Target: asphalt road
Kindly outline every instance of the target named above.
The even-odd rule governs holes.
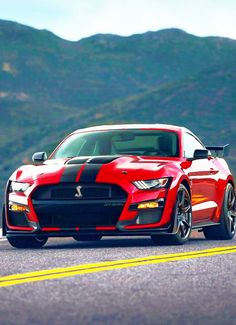
[[[23,324],[67,324],[71,325],[90,324],[120,324],[204,324],[236,324],[236,279],[235,275],[236,255],[236,250],[230,254],[217,253],[217,255],[201,256],[186,259],[166,260],[153,264],[148,264],[122,268],[96,269],[92,273],[78,274],[68,274],[60,278],[57,273],[54,279],[40,281],[35,275],[27,282],[13,286],[11,281],[4,287],[0,287],[0,325]],[[120,260],[144,257],[146,261],[151,256],[164,256],[174,253],[179,256],[183,256],[182,252],[191,252],[195,255],[199,251],[219,247],[236,246],[236,239],[229,241],[206,241],[201,234],[196,233],[185,246],[171,247],[154,246],[149,238],[115,238],[107,237],[96,243],[86,242],[77,242],[72,239],[50,239],[44,248],[40,250],[18,250],[10,247],[7,241],[0,239],[0,260],[1,264],[0,283],[4,276],[19,274],[23,275],[28,272],[58,268],[63,268],[63,274],[68,271],[68,267],[99,262],[105,265],[115,263]]]

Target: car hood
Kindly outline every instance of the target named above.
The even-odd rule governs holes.
[[[13,173],[10,179],[19,182],[27,182],[32,184],[37,180],[43,183],[56,183],[70,181],[81,181],[78,177],[78,173],[81,173],[81,178],[86,183],[85,171],[87,176],[88,182],[93,178],[91,175],[99,182],[113,182],[115,179],[123,177],[131,181],[139,179],[151,179],[155,177],[167,177],[174,174],[174,170],[179,169],[180,161],[176,158],[165,159],[163,158],[158,159],[136,156],[124,156],[120,157],[114,156],[100,156],[96,157],[79,157],[63,159],[54,159],[45,161],[43,164],[37,165],[28,165],[22,166]]]

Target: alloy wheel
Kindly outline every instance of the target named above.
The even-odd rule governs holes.
[[[229,231],[233,234],[235,233],[236,229],[236,213],[234,212],[235,202],[235,193],[233,187],[231,186],[228,193],[227,202],[227,217],[226,221]]]
[[[178,228],[178,232],[182,239],[188,238],[191,231],[191,219],[192,221],[191,214],[191,199],[189,194],[186,188],[184,187],[180,187],[178,191],[177,200],[177,210]]]

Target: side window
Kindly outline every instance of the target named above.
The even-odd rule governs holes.
[[[205,149],[205,147],[192,135],[188,133],[185,133],[184,136],[184,156],[187,158],[192,158],[196,149]]]

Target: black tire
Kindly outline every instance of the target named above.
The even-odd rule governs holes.
[[[154,243],[161,245],[181,245],[185,244],[188,240],[191,234],[192,226],[192,213],[191,198],[189,193],[186,187],[182,184],[180,184],[177,194],[176,203],[174,209],[173,216],[173,220],[177,219],[178,229],[176,234],[164,235],[152,235],[151,237]]]
[[[234,213],[235,199],[235,192],[233,187],[231,183],[228,183],[225,190],[223,203],[221,213],[220,221],[220,225],[215,226],[211,226],[203,228],[203,232],[205,236],[206,239],[221,240],[230,240],[234,237],[236,230],[236,218]]]
[[[12,246],[16,248],[33,248],[35,249],[40,248],[46,243],[48,238],[33,237],[19,236],[7,236],[7,239],[8,241],[11,245]]]
[[[2,225],[0,223],[0,228],[2,226],[2,233],[5,237],[6,231],[6,227],[5,212],[5,204],[3,204],[2,211]]]
[[[102,237],[102,235],[98,235],[94,234],[96,235],[76,235],[72,237],[77,241],[99,241]]]

